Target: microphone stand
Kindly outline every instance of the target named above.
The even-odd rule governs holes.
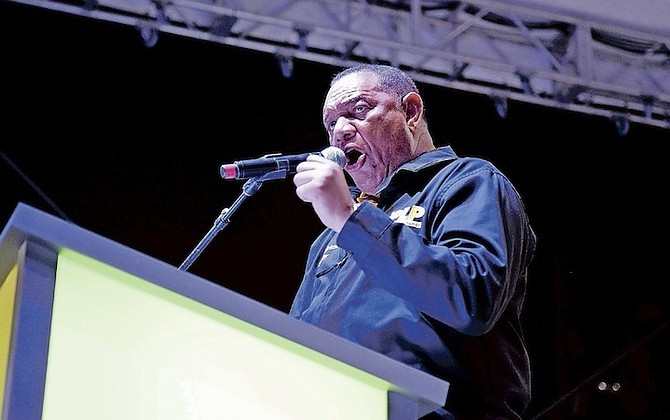
[[[230,217],[241,205],[247,198],[255,194],[260,188],[263,182],[267,180],[286,178],[288,171],[283,169],[266,173],[261,176],[251,178],[246,181],[243,186],[243,191],[229,208],[224,208],[210,229],[179,267],[179,270],[186,271],[220,231],[224,229],[230,222]]]

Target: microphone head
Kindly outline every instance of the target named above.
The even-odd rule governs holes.
[[[337,147],[331,146],[319,152],[321,155],[327,159],[332,161],[339,165],[342,168],[344,168],[346,161],[346,156],[343,150]]]

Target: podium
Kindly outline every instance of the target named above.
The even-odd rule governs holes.
[[[285,313],[20,202],[0,235],[0,404],[3,420],[60,419],[66,420],[271,419],[375,419],[405,420],[418,418],[445,404],[449,383],[290,317]]]

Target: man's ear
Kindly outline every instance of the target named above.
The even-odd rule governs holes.
[[[403,108],[405,112],[407,122],[409,126],[412,130],[416,128],[418,124],[421,120],[424,111],[422,98],[417,92],[411,92],[403,97],[402,102]]]

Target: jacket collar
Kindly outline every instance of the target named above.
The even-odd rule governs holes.
[[[402,172],[417,173],[426,169],[454,160],[458,157],[451,146],[443,146],[422,154],[400,166],[400,167],[386,178],[377,188],[377,196]]]

